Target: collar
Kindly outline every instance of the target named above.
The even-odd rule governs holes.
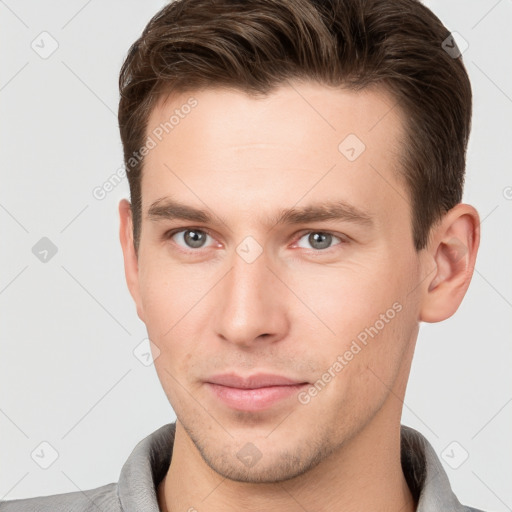
[[[122,468],[117,488],[118,496],[124,512],[159,512],[156,489],[168,470],[171,461],[175,432],[175,423],[170,423],[161,427],[138,443]],[[405,477],[414,498],[418,504],[416,512],[465,512],[467,509],[461,505],[452,490],[446,473],[434,449],[421,433],[410,427],[401,424],[401,462]]]
[[[442,512],[448,510],[455,512],[466,512],[466,508],[458,500],[451,488],[448,477],[433,447],[421,433],[410,427],[401,424],[401,463],[405,478],[414,498],[418,503],[416,512]]]

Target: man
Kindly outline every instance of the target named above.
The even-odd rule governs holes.
[[[460,57],[445,50],[450,34],[433,13],[417,1],[337,0],[178,0],[160,10],[130,50],[120,74],[119,121],[132,200],[119,203],[120,233],[127,283],[141,320],[146,324],[159,378],[178,419],[140,442],[124,466],[119,481],[88,491],[2,503],[0,510],[210,511],[302,510],[472,511],[459,503],[431,444],[418,432],[400,424],[402,406],[420,322],[441,322],[455,313],[469,287],[479,244],[479,216],[474,207],[461,203],[471,115],[471,87]]]

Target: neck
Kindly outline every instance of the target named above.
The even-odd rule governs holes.
[[[167,475],[158,487],[158,499],[162,512],[191,511],[205,509],[211,512],[252,511],[277,509],[283,512],[302,510],[341,510],[345,512],[367,510],[415,512],[416,505],[404,477],[400,460],[400,424],[379,421],[378,414],[370,424],[350,439],[339,449],[306,473],[290,480],[268,484],[238,482],[223,478],[206,464],[179,422],[176,422],[176,434],[171,462]]]

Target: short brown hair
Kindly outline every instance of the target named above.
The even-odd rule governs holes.
[[[457,48],[448,30],[430,10],[415,0],[177,0],[167,5],[152,18],[130,49],[121,70],[119,79],[120,97],[118,118],[129,182],[134,224],[134,245],[138,253],[141,224],[141,176],[144,160],[132,158],[145,143],[149,117],[158,99],[171,91],[183,92],[218,86],[230,87],[251,94],[267,94],[290,79],[310,80],[329,86],[341,86],[355,90],[379,84],[393,95],[406,120],[401,166],[412,209],[412,230],[415,250],[422,250],[429,241],[430,228],[450,209],[462,201],[466,150],[471,125],[472,97],[470,82],[460,55],[445,48]]]

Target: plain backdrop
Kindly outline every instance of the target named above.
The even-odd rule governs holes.
[[[88,489],[118,480],[120,468],[137,442],[160,426],[176,419],[151,365],[146,366],[135,356],[143,351],[146,332],[127,289],[118,234],[118,202],[130,194],[126,178],[100,201],[92,193],[123,166],[122,151],[117,125],[118,73],[127,51],[152,16],[165,4],[161,1],[110,0],[26,1],[0,0],[2,61],[0,80],[1,180],[0,195],[1,247],[0,298],[1,346],[0,369],[0,500]],[[512,511],[512,387],[511,382],[512,344],[512,172],[512,58],[512,2],[508,0],[439,0],[426,3],[456,35],[472,82],[474,97],[473,126],[468,155],[464,201],[477,207],[482,220],[481,244],[472,283],[457,313],[440,324],[422,324],[405,401],[402,422],[421,431],[437,450],[460,502],[487,510]],[[43,457],[57,458],[46,470],[41,467]],[[38,250],[48,250],[46,263],[40,260]]]

